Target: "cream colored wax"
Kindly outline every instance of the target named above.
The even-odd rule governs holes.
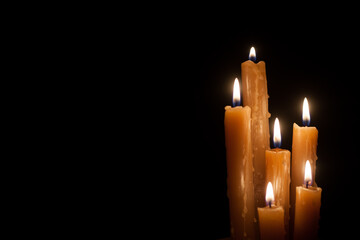
[[[268,100],[267,81],[265,67],[265,62],[261,61],[256,64],[253,61],[249,60],[241,63],[241,74],[243,86],[243,100],[244,106],[249,106],[251,109],[251,132],[253,156],[254,172],[255,203],[256,207],[261,207],[265,205],[265,150],[270,149],[269,120],[270,115],[268,111]]]
[[[286,240],[289,236],[289,219],[290,185],[290,151],[278,148],[274,148],[276,149],[266,150],[266,182],[272,182],[273,186],[275,201],[275,205],[283,207],[284,215],[284,219],[283,219],[286,232]]]
[[[270,208],[269,206],[262,208],[258,208],[259,221],[260,231],[260,239],[263,240],[284,240],[285,238],[284,217],[284,209],[281,207],[274,206]]]
[[[299,185],[296,189],[296,198],[295,213],[294,236],[294,240],[313,240],[318,239],[318,231],[320,214],[321,200],[321,195],[322,189],[318,187],[312,187],[306,188]]]
[[[251,138],[251,109],[248,107],[243,107],[239,106],[235,107],[225,106],[225,118],[224,122],[225,126],[225,138],[227,165],[227,183],[230,213],[231,233],[232,239],[256,239],[255,224],[254,218],[255,218],[254,194],[253,175],[252,149]]]

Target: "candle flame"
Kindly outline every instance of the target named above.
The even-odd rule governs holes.
[[[274,128],[273,139],[274,145],[277,149],[278,148],[281,146],[281,137],[280,126],[278,118],[276,118],[274,124]]]
[[[309,106],[307,98],[305,96],[303,104],[303,111],[302,115],[303,125],[305,126],[309,126],[310,124],[310,119]]]
[[[236,106],[240,106],[240,98],[241,100],[240,93],[240,86],[238,78],[235,78],[233,90],[233,104],[234,108]]]
[[[269,204],[270,200],[272,202],[274,202],[275,198],[274,200],[274,195],[273,188],[271,182],[269,182],[267,186],[266,193],[266,199],[265,199],[267,204]]]
[[[256,55],[255,48],[253,47],[251,47],[249,55],[249,59],[253,61],[256,61]]]
[[[309,182],[308,183],[310,186],[312,181],[311,166],[309,160],[307,160],[305,166],[305,174],[304,179],[305,183]]]

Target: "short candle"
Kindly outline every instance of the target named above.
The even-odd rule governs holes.
[[[269,182],[267,186],[266,195],[265,199],[267,206],[263,208],[258,208],[259,221],[260,235],[261,240],[285,240],[284,215],[284,210],[281,206],[277,206],[273,204],[275,201],[273,189],[271,182]]]
[[[322,189],[319,187],[311,187],[312,183],[311,168],[310,162],[308,160],[306,163],[304,180],[305,184],[301,186],[296,187],[296,198],[295,209],[294,240],[304,240],[302,239],[313,240],[318,239],[318,231],[320,214],[321,200],[321,195]]]

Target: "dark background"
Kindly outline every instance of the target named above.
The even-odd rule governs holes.
[[[317,127],[319,134],[318,142],[316,182],[322,189],[322,199],[319,235],[321,239],[337,236],[350,236],[355,230],[355,220],[350,219],[357,213],[357,171],[359,166],[356,151],[358,146],[356,137],[359,133],[357,125],[359,117],[358,90],[360,82],[358,76],[359,37],[350,20],[345,19],[338,25],[335,19],[331,22],[324,19],[315,22],[282,24],[265,21],[251,24],[251,19],[232,18],[227,20],[210,14],[205,16],[189,18],[182,16],[188,21],[172,23],[170,27],[154,24],[149,34],[144,34],[150,39],[145,47],[151,48],[145,59],[149,61],[149,74],[153,77],[147,81],[151,91],[150,95],[152,100],[148,119],[155,118],[149,134],[150,152],[156,154],[155,173],[150,175],[158,180],[155,187],[158,191],[151,196],[157,204],[153,213],[161,216],[155,232],[168,236],[190,236],[194,239],[216,239],[230,236],[229,227],[228,200],[226,194],[226,163],[224,133],[224,106],[232,104],[232,88],[234,79],[241,76],[241,63],[247,60],[251,45],[255,47],[258,61],[266,61],[270,119],[270,135],[272,140],[273,123],[276,116],[280,120],[282,139],[282,147],[291,151],[293,122],[302,126],[301,116],[303,99],[307,97],[310,105],[311,125]],[[160,60],[151,59],[155,54]],[[160,140],[154,141],[157,136]]]

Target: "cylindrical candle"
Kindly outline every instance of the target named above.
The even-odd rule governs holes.
[[[311,187],[307,188],[299,185],[296,189],[296,198],[295,213],[294,236],[294,240],[301,240],[305,239],[308,240],[318,239],[318,231],[320,215],[321,199],[321,195],[322,189],[319,187]]]
[[[234,106],[236,107],[226,106],[225,109],[225,118],[224,122],[225,126],[225,138],[227,165],[227,191],[229,200],[231,231],[232,239],[256,239],[256,235],[255,228],[256,224],[254,220],[255,218],[254,194],[253,175],[252,149],[251,140],[251,111],[250,107]],[[240,102],[240,98],[239,101],[233,101],[236,102]]]
[[[284,211],[283,207],[274,205],[270,202],[269,206],[262,208],[257,208],[259,217],[259,221],[260,237],[261,240],[284,240],[285,238],[284,219]],[[271,184],[269,182],[268,186],[266,195],[267,194]]]
[[[311,166],[309,161],[307,159],[305,166],[305,170],[304,179],[305,185],[296,187],[296,194],[295,213],[294,236],[294,240],[303,240],[301,239],[313,240],[317,239],[318,227],[319,220],[320,216],[321,196],[322,189],[318,187],[309,187],[312,183]]]
[[[302,186],[304,182],[305,164],[308,159],[312,169],[312,176],[313,186],[316,187],[315,179],[316,165],[317,155],[317,151],[318,131],[316,127],[300,127],[294,122],[293,128],[292,151],[291,183],[290,197],[291,201],[290,222],[290,226],[293,226],[294,221],[295,209],[296,187]],[[305,125],[310,125],[310,117],[308,103],[305,97],[303,108],[303,121]]]
[[[285,239],[284,221],[284,209],[281,207],[275,206],[271,207],[271,209],[269,206],[262,208],[258,208],[259,221],[260,227],[260,236],[261,240],[280,240]]]
[[[263,61],[256,63],[250,60],[241,63],[241,74],[243,85],[243,96],[244,106],[249,106],[251,109],[251,120],[252,142],[254,158],[253,160],[254,164],[254,177],[255,199],[256,207],[260,207],[265,205],[264,198],[265,200],[265,150],[270,149],[269,120],[270,115],[268,111],[268,97],[266,71],[265,66],[265,62]],[[250,59],[256,59],[255,50],[251,50]]]
[[[265,154],[266,158],[266,182],[272,182],[273,186],[275,201],[274,203],[278,206],[283,207],[284,215],[284,223],[286,234],[286,239],[290,238],[289,237],[289,212],[290,190],[290,151],[284,149],[280,149],[281,142],[280,126],[277,117],[274,125],[274,145],[278,147],[270,150],[266,150]]]

